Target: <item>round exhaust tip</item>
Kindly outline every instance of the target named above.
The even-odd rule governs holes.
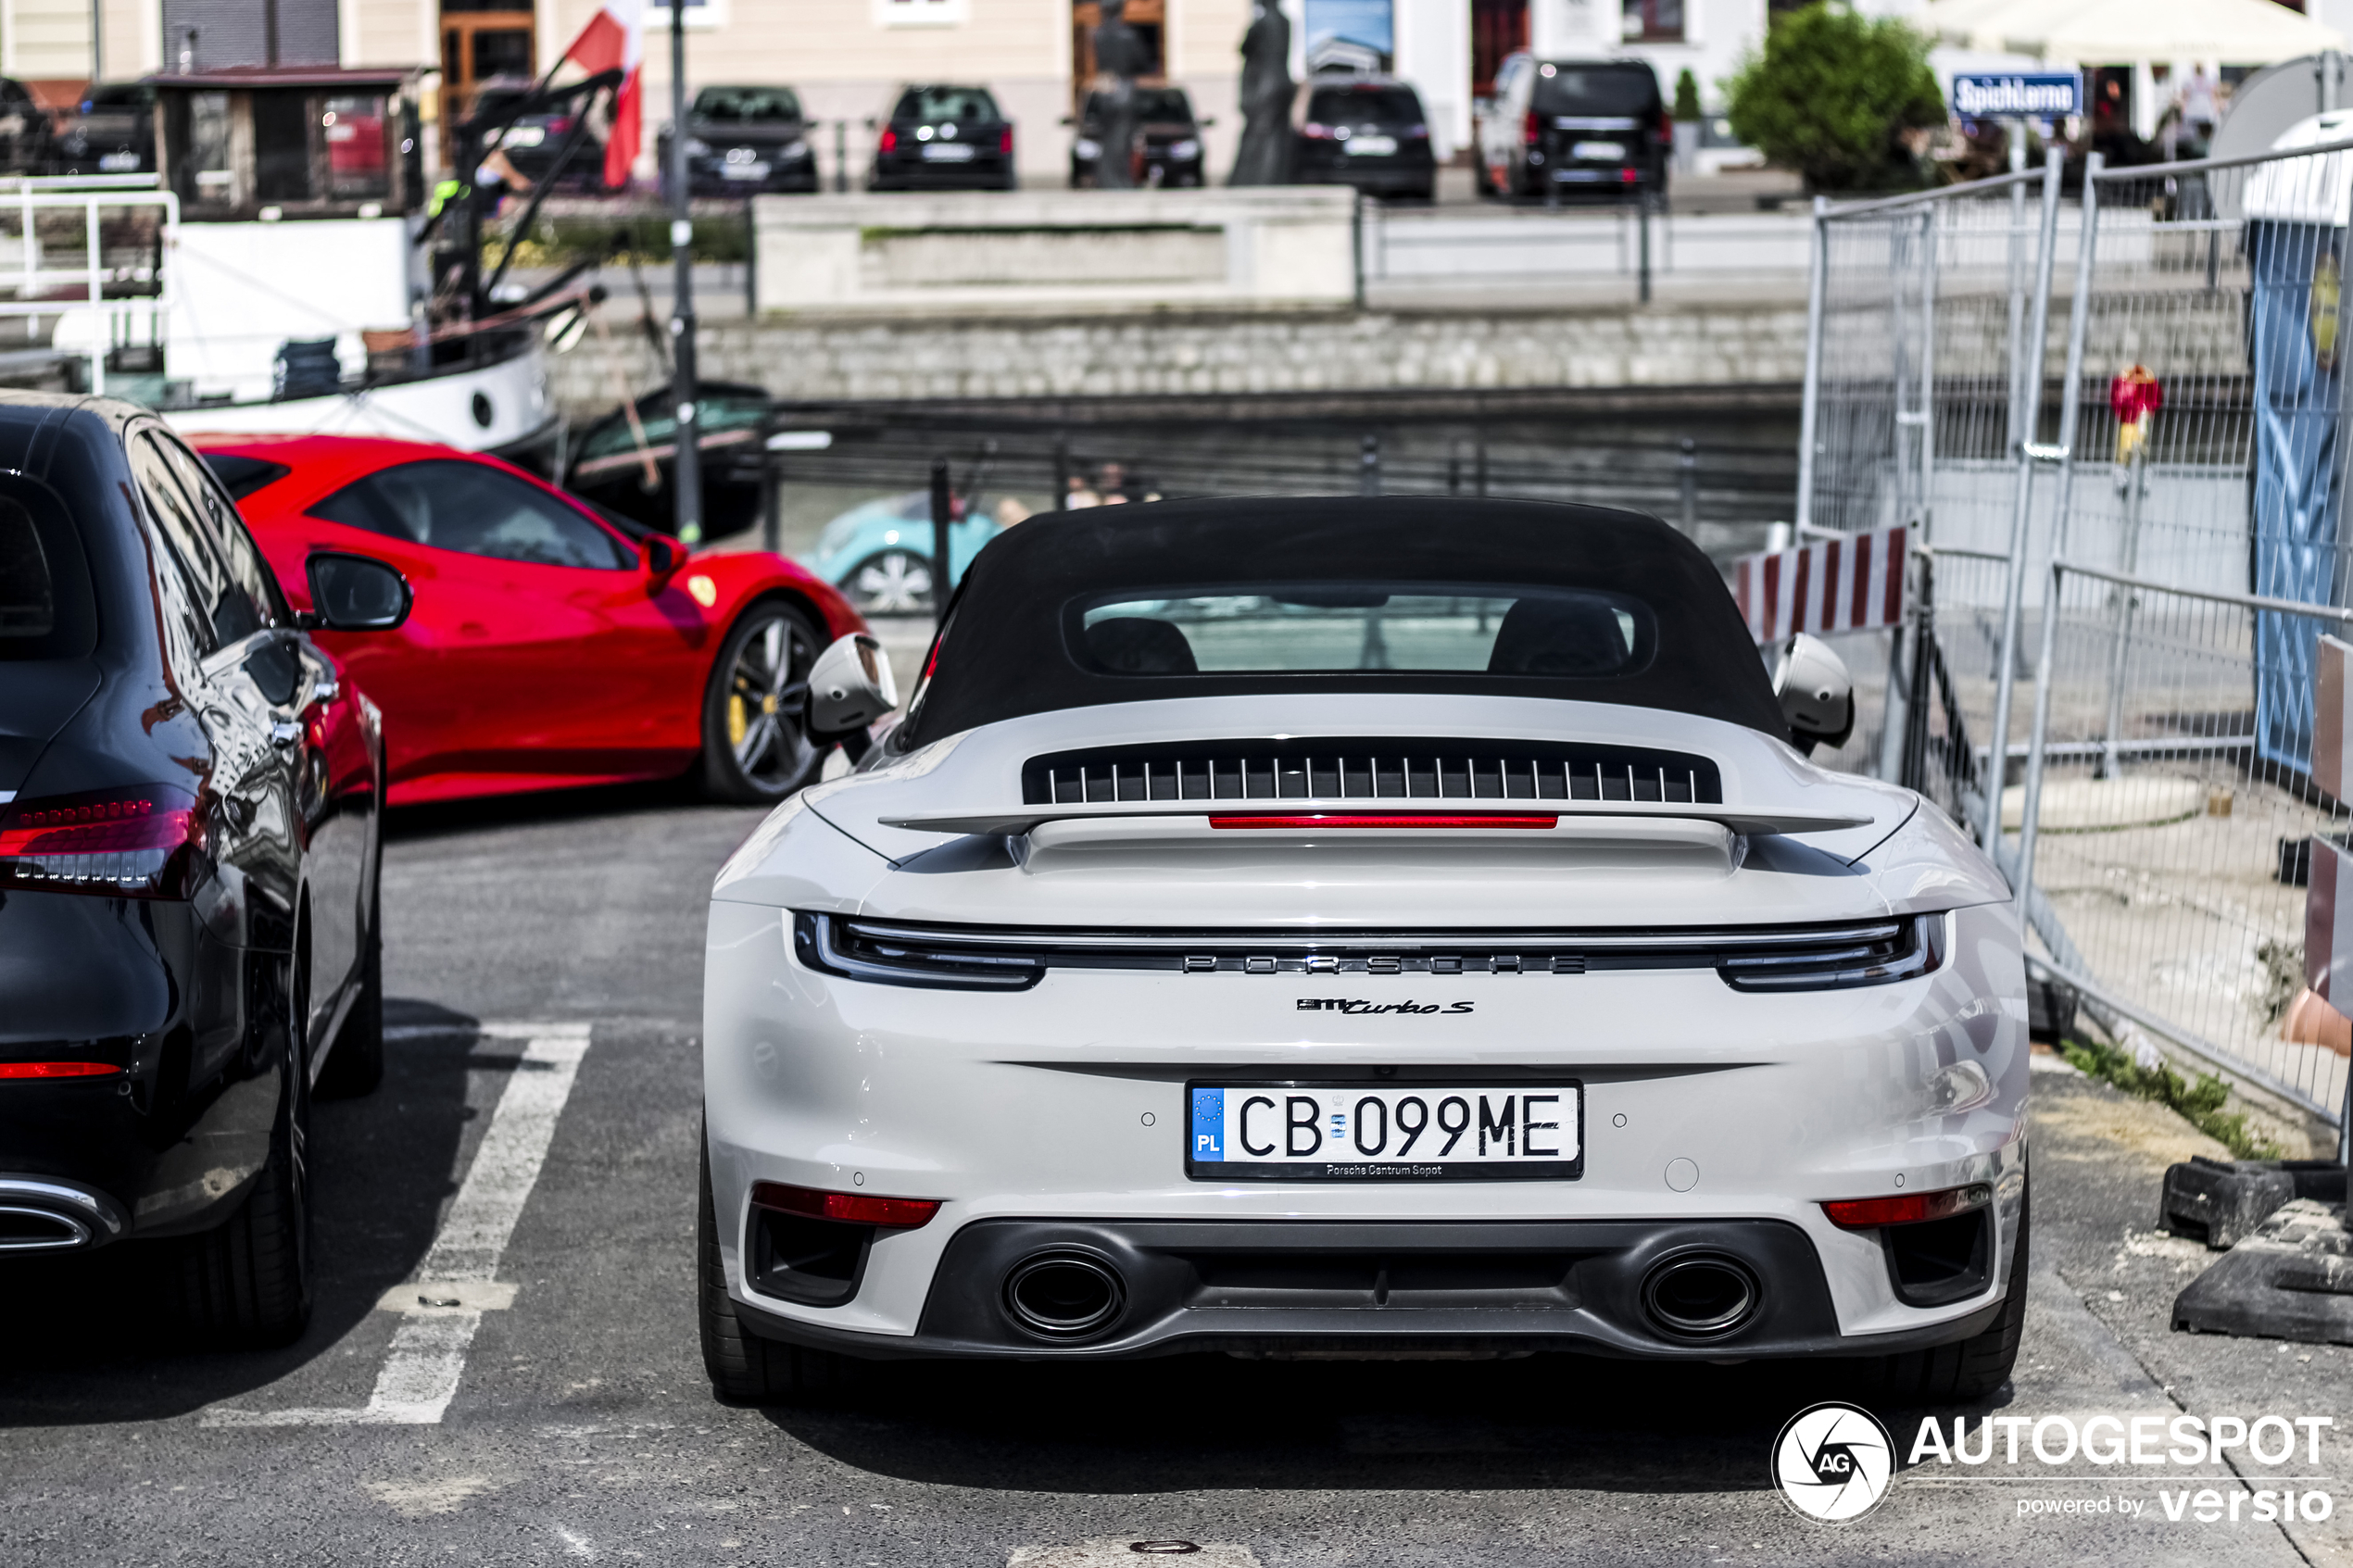
[[[1645,1309],[1658,1327],[1679,1337],[1696,1339],[1718,1337],[1737,1330],[1754,1316],[1761,1301],[1761,1287],[1752,1269],[1736,1259],[1718,1254],[1694,1254],[1673,1258],[1653,1271],[1644,1283],[1642,1298]]]
[[[1125,1306],[1125,1286],[1117,1272],[1085,1252],[1048,1251],[1027,1257],[1007,1273],[1002,1292],[1007,1311],[1024,1330],[1044,1338],[1076,1341],[1109,1328]]]

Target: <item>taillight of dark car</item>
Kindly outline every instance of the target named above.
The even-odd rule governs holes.
[[[1663,144],[1671,148],[1675,136],[1675,122],[1671,112],[1662,109],[1659,118],[1657,133]]]
[[[1542,132],[1541,117],[1537,113],[1531,110],[1526,117],[1524,128],[1524,138],[1526,145],[1533,147],[1539,145],[1541,140]]]
[[[879,152],[887,153],[895,150],[898,139],[896,132],[889,128],[885,128],[880,132],[879,142]]]
[[[170,785],[150,785],[22,800],[0,808],[0,886],[147,898],[183,898],[192,890],[204,845],[204,825],[194,797]]]
[[[1336,140],[1335,128],[1314,121],[1308,121],[1302,127],[1302,133],[1305,138],[1316,140]]]
[[[1009,125],[1000,132],[999,149],[1001,154],[1010,155],[1013,152],[1013,130]]]

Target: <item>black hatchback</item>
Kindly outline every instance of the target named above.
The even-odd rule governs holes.
[[[249,1342],[283,1342],[301,1332],[309,1308],[308,1105],[311,1092],[365,1092],[381,1077],[383,1052],[378,811],[384,786],[380,716],[307,633],[393,628],[407,615],[408,584],[383,563],[323,551],[307,563],[316,612],[293,613],[228,495],[195,454],[150,415],[126,402],[0,393],[0,1258],[137,1247],[136,1272],[202,1330]]]
[[[1379,77],[1311,78],[1298,94],[1292,179],[1296,183],[1344,183],[1373,195],[1428,200],[1434,194],[1436,169],[1426,113],[1415,89],[1400,82]]]
[[[800,102],[789,86],[715,86],[699,88],[688,111],[686,156],[690,193],[697,195],[746,195],[757,193],[813,193],[819,189],[817,160]],[[672,166],[669,127],[660,132],[659,163],[666,192]]]
[[[886,120],[880,122],[868,187],[875,191],[915,189],[1007,190],[1015,189],[1014,129],[986,87],[919,84],[903,89]]]

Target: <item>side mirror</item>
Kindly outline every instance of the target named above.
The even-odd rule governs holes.
[[[650,533],[642,537],[640,546],[646,568],[657,585],[676,573],[684,565],[687,558],[686,550],[674,540],[664,534]]]
[[[400,572],[386,563],[367,557],[321,551],[309,557],[306,568],[313,609],[296,618],[303,630],[387,631],[399,627],[407,618],[414,601],[410,586]]]
[[[1202,129],[1214,128],[1217,122],[1216,116],[1207,116],[1200,119],[1197,122],[1198,126]]]
[[[878,640],[869,634],[852,632],[837,640],[817,659],[809,674],[810,728],[817,734],[837,734],[862,729],[899,707],[893,671]]]
[[[1791,638],[1780,650],[1773,674],[1773,686],[1795,746],[1809,756],[1818,746],[1842,746],[1850,736],[1856,720],[1852,677],[1839,656],[1824,641],[1802,633]]]

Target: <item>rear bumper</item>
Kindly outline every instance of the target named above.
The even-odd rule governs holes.
[[[1289,1355],[1506,1354],[1549,1349],[1655,1361],[1881,1355],[1955,1342],[1983,1332],[2002,1309],[1998,1297],[1946,1321],[1894,1333],[1843,1336],[1814,1244],[1795,1224],[1764,1219],[1515,1223],[1002,1220],[975,1221],[951,1237],[912,1337],[836,1330],[736,1298],[745,1326],[765,1338],[870,1357],[1120,1360],[1202,1351]],[[1094,1334],[1056,1338],[1026,1328],[1009,1301],[1007,1281],[1021,1263],[1041,1256],[1088,1259],[1117,1279],[1122,1305]],[[1662,1324],[1645,1287],[1676,1264],[1729,1262],[1747,1271],[1757,1287],[1752,1309],[1728,1331],[1678,1334]]]
[[[112,1196],[95,1185],[54,1177],[0,1173],[0,1258],[34,1253],[88,1249],[120,1238],[130,1229],[130,1217]]]

